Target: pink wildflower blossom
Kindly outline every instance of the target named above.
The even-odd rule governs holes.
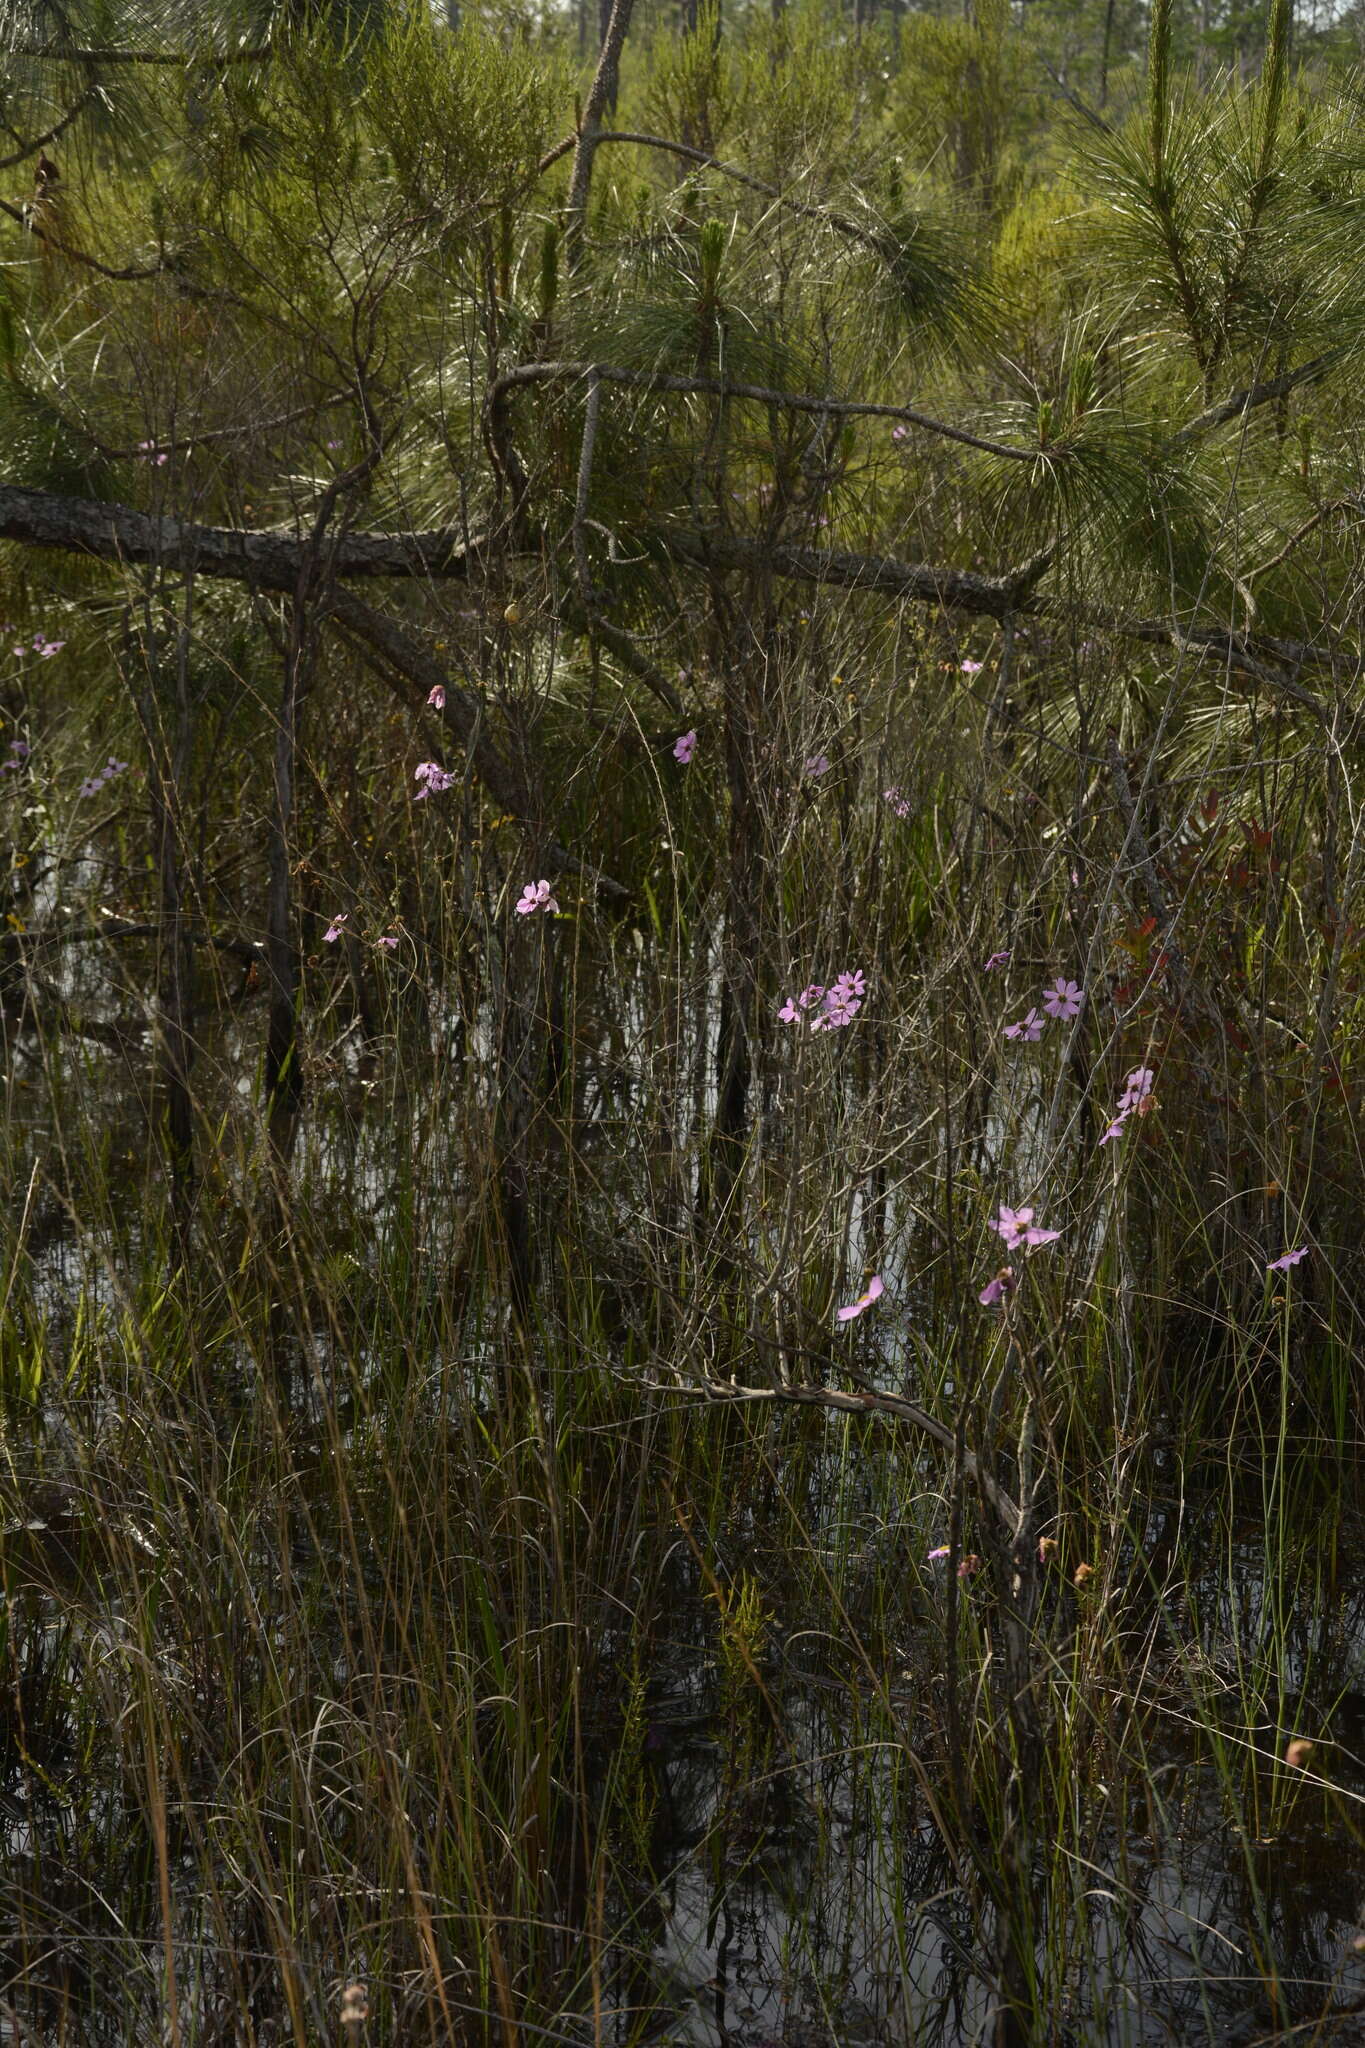
[[[1000,1269],[979,1293],[978,1299],[982,1306],[991,1307],[997,1305],[1014,1289],[1015,1279],[1013,1268],[1005,1267]]]
[[[542,879],[535,882],[528,882],[515,906],[516,913],[523,916],[538,912],[558,912],[559,907],[551,892],[551,886],[548,880]]]
[[[836,1320],[842,1324],[857,1318],[869,1307],[882,1297],[885,1291],[884,1284],[880,1276],[874,1274],[869,1280],[865,1291],[852,1303],[838,1310]]]
[[[1075,982],[1059,976],[1054,983],[1043,993],[1043,1005],[1049,1016],[1064,1021],[1069,1021],[1079,1014],[1084,998],[1084,990]]]
[[[1302,1261],[1308,1254],[1309,1247],[1302,1246],[1286,1252],[1267,1265],[1267,1272],[1283,1272]]]
[[[686,765],[691,762],[697,743],[697,734],[694,728],[679,736],[673,747],[673,755],[681,764]]]
[[[1126,1112],[1137,1108],[1151,1095],[1154,1081],[1153,1069],[1139,1066],[1126,1076],[1125,1091],[1119,1102],[1119,1112]]]
[[[446,694],[444,686],[438,683],[431,688],[426,701],[428,705],[438,711],[444,711],[446,700]]]
[[[1024,1018],[1013,1024],[1004,1027],[1004,1036],[1013,1040],[1021,1039],[1025,1042],[1035,1042],[1040,1039],[1044,1028],[1045,1020],[1035,1007],[1030,1009]]]
[[[414,772],[414,779],[424,784],[415,797],[414,801],[421,801],[432,795],[446,792],[455,782],[455,776],[434,761],[420,762]]]

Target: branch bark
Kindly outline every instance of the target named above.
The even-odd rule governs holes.
[[[613,0],[611,13],[577,137],[566,209],[565,254],[568,271],[573,272],[580,262],[594,158],[604,113],[615,103],[621,53],[632,16],[634,0]]]
[[[715,378],[634,371],[585,360],[524,363],[501,375],[490,388],[487,407],[491,413],[511,390],[540,383],[600,382],[650,392],[713,396],[729,400],[739,399],[825,418],[875,417],[904,422],[961,445],[997,456],[1032,463],[1038,460],[1042,450],[992,441],[907,407],[786,392],[761,386]]]

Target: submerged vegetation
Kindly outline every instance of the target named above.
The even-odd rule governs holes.
[[[449,19],[416,0],[10,0],[0,23],[0,804],[10,845],[0,971],[5,1060],[0,1360],[0,2040],[28,2043],[866,2044],[1330,2041],[1365,2007],[1365,1621],[1361,1589],[1362,594],[1365,133],[1354,14],[1059,0],[951,11],[611,0],[598,18],[496,4]]]

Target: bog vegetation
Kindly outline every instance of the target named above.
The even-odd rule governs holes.
[[[0,800],[4,823],[0,1513],[0,2040],[44,2044],[835,2044],[1329,2041],[1365,2003],[1365,1641],[1360,1596],[1362,764],[1365,130],[1357,13],[1172,0],[970,0],[962,12],[822,0],[432,10],[423,0],[9,0],[0,15]]]

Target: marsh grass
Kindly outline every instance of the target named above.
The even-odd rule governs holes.
[[[561,918],[516,920],[510,839],[395,810],[341,885],[335,806],[314,809],[315,918],[402,930],[393,954],[310,947],[306,1113],[288,1165],[274,1158],[249,1087],[258,1011],[217,961],[202,969],[189,1236],[160,1158],[140,1015],[155,962],[144,939],[98,943],[80,966],[90,1017],[125,1016],[121,1040],[74,1036],[33,997],[12,1016],[4,1338],[5,2011],[44,2042],[334,2040],[343,1986],[367,1984],[366,2040],[573,2041],[743,2037],[1130,2041],[1302,2024],[1360,1995],[1349,1943],[1360,1866],[1354,1274],[1327,1165],[1340,1131],[1297,1123],[1298,1079],[1246,1074],[1224,1038],[1174,1013],[1139,925],[1105,881],[1125,820],[1094,808],[1059,834],[1040,827],[1017,760],[960,779],[941,750],[904,750],[892,704],[866,682],[838,710],[798,664],[772,736],[759,878],[717,850],[719,742],[638,773],[603,862],[636,890],[623,912],[560,877]],[[739,884],[764,906],[750,977],[750,1097],[720,1197],[709,1180],[722,963]],[[974,1299],[1000,1255],[985,1216],[1032,1193],[1064,1239],[1026,1262],[1003,1320]],[[870,991],[853,1028],[818,1035],[773,1021],[786,994],[859,965]],[[1000,1031],[1058,971],[1090,990],[1081,1027],[1012,1049]],[[1159,1107],[1106,1152],[1094,1145],[1127,1067],[1157,1063]],[[1195,863],[1186,885],[1185,956],[1203,972],[1228,904]],[[944,1426],[947,1449],[893,1415],[820,1406],[847,1387],[905,1393]],[[1025,1559],[971,1477],[971,1463],[1035,1499]],[[873,1267],[888,1276],[886,1302],[837,1334],[831,1316]],[[1313,1262],[1267,1278],[1275,1253],[1312,1206]],[[1284,1762],[1292,1735],[1315,1742],[1307,1769]],[[1004,978],[980,964],[999,941],[1014,947]],[[730,1396],[800,1387],[807,1405]],[[829,775],[791,770],[820,747]]]

